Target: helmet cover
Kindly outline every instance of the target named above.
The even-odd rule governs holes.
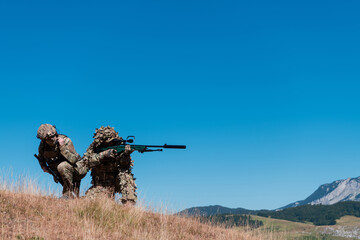
[[[105,127],[102,126],[102,127],[96,129],[96,130],[93,137],[94,139],[95,145],[100,145],[103,143],[108,143],[115,139],[121,139],[123,138],[119,137],[118,132],[115,131],[114,128],[109,126]]]
[[[44,140],[49,137],[56,135],[57,133],[55,126],[54,126],[50,124],[41,124],[39,128],[38,129],[37,134],[37,138]]]

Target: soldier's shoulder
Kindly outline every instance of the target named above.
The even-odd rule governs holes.
[[[58,137],[65,139],[70,139],[67,135],[61,134],[59,134]]]
[[[59,134],[58,137],[64,139],[64,142],[67,143],[71,143],[72,142],[70,138],[68,136],[61,134]]]

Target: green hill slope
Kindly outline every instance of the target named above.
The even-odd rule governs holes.
[[[277,211],[261,211],[256,214],[260,216],[275,218],[299,222],[310,222],[314,224],[319,226],[324,225],[335,225],[337,219],[347,215],[351,216],[360,217],[360,202],[355,202],[350,201],[346,202],[342,202],[332,205],[306,205],[292,208],[288,208],[283,210]]]

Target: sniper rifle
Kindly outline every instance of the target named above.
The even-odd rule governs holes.
[[[165,149],[186,149],[186,145],[166,145],[168,144],[160,145],[143,145],[127,144],[129,143],[133,143],[135,138],[134,136],[128,136],[126,140],[120,139],[116,139],[111,142],[110,146],[98,147],[100,148],[95,149],[95,152],[98,153],[110,149],[114,149],[118,153],[124,152],[125,150],[126,145],[129,145],[131,149],[140,152],[140,153],[158,151],[163,151],[163,147]]]

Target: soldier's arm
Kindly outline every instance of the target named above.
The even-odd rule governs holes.
[[[90,152],[92,153],[87,152],[84,154],[84,158],[83,159],[86,163],[89,168],[92,168],[97,166],[101,164],[101,163],[105,163],[109,158],[113,158],[116,156],[114,155],[116,151],[112,149],[108,149],[108,150],[102,152],[97,154],[98,153]]]
[[[75,164],[80,158],[79,154],[76,152],[74,146],[72,142],[69,138],[65,137],[63,137],[65,138],[59,137],[63,139],[59,139],[59,146],[61,155],[69,161],[70,163]]]
[[[38,161],[43,171],[49,173],[49,171],[47,169],[47,165],[46,167],[44,156],[43,158],[44,150],[44,145],[42,141],[39,146],[39,150],[38,148],[39,153],[38,157]]]
[[[39,154],[37,155],[41,158],[43,158],[44,149],[44,145],[43,142],[40,142],[40,144],[38,150]]]
[[[91,169],[92,168],[99,165],[101,163],[99,158],[99,154],[93,153],[85,153],[83,159],[87,166],[87,167]]]
[[[126,145],[125,147],[125,151],[119,154],[118,158],[117,158],[121,165],[124,166],[129,166],[129,167],[133,166],[133,162],[130,155],[135,151],[130,148],[130,145]]]

